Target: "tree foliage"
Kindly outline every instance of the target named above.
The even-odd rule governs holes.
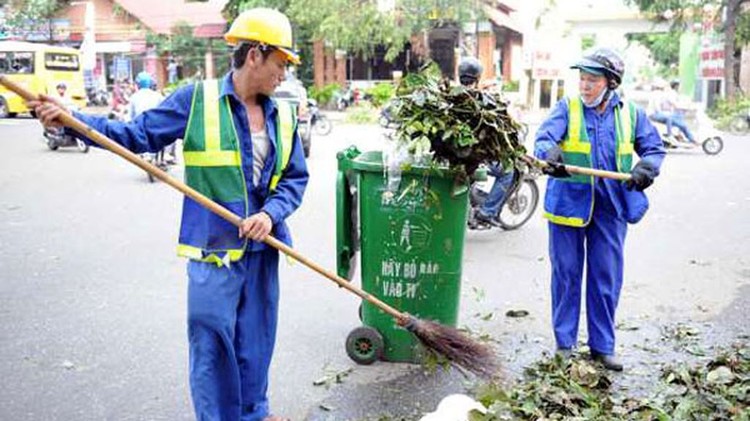
[[[675,31],[667,33],[636,33],[627,35],[628,41],[637,42],[648,48],[656,62],[660,66],[659,72],[666,76],[672,76],[675,72],[674,66],[678,63],[679,59],[680,39],[680,33]]]
[[[725,18],[719,29],[724,35],[725,45],[725,70],[726,92],[728,97],[733,98],[736,90],[736,76],[734,72],[736,57],[738,50],[750,40],[750,20],[747,16],[748,12],[743,10],[743,5],[750,2],[750,0],[626,0],[627,3],[637,5],[641,11],[650,15],[653,20],[660,21],[671,21],[673,31],[683,31],[691,25],[702,21],[706,8],[710,8],[714,10],[723,10]]]
[[[5,6],[11,11],[6,19],[7,24],[18,32],[22,32],[37,31],[41,29],[47,30],[49,41],[54,39],[51,22],[58,12],[69,4],[71,0],[9,0]]]
[[[178,58],[182,65],[184,74],[190,75],[203,68],[206,52],[211,48],[216,52],[216,48],[224,48],[224,43],[214,43],[209,39],[199,38],[194,36],[194,28],[185,22],[179,22],[172,29],[170,35],[160,34],[156,34],[152,32],[147,33],[146,38],[147,44],[153,46],[159,55],[170,54],[176,58]],[[221,74],[229,65],[218,66],[217,73]],[[220,53],[215,55],[224,58],[225,54]]]
[[[317,39],[325,40],[328,45],[355,54],[372,55],[377,47],[381,45],[387,47],[386,60],[392,60],[396,58],[412,35],[449,23],[463,23],[480,14],[479,1],[473,0],[394,0],[394,10],[379,10],[377,1],[367,0],[230,0],[224,10],[228,19],[233,19],[239,12],[248,8],[261,6],[277,8],[287,15],[295,26],[297,42],[309,43]]]

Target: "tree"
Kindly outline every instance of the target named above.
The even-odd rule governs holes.
[[[9,16],[6,20],[10,27],[15,28],[16,32],[26,33],[43,29],[47,31],[47,37],[50,42],[54,40],[54,34],[52,21],[56,14],[70,3],[70,0],[9,0],[6,6],[10,11]]]
[[[155,34],[151,32],[147,33],[146,38],[147,44],[153,46],[158,54],[161,55],[168,53],[180,59],[184,70],[185,74],[194,74],[199,69],[203,68],[206,52],[213,47],[212,40],[200,38],[194,36],[194,28],[185,22],[178,22],[171,30],[170,35],[159,34]],[[228,67],[228,63],[223,66],[218,66],[216,70],[220,74]]]
[[[672,68],[679,60],[680,38],[680,33],[675,31],[667,33],[635,33],[626,35],[628,40],[637,42],[645,46],[651,52],[654,59],[660,66],[659,72],[664,76],[670,77],[674,76],[675,69]]]
[[[724,11],[725,18],[720,29],[724,36],[724,53],[725,61],[724,66],[726,94],[729,99],[733,99],[737,91],[737,79],[734,71],[737,51],[750,40],[750,19],[747,11],[743,10],[743,4],[750,3],[750,0],[626,0],[627,3],[637,5],[640,10],[651,15],[653,20],[662,21],[666,19],[671,20],[673,31],[682,31],[695,22],[700,22],[707,7],[713,7]]]
[[[389,10],[380,9],[378,0],[230,0],[225,7],[224,12],[228,20],[233,20],[242,9],[261,6],[275,8],[285,13],[290,19],[295,27],[296,41],[304,48],[308,48],[307,54],[311,54],[312,41],[321,39],[334,48],[341,49],[353,54],[371,56],[379,46],[385,46],[387,50],[385,58],[388,62],[395,59],[410,40],[411,36],[447,24],[460,24],[480,15],[482,0],[393,0],[393,8]]]

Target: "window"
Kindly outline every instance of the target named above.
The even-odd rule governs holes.
[[[11,74],[34,74],[34,52],[0,52],[0,73]]]
[[[76,71],[80,69],[79,59],[78,55],[74,54],[60,53],[45,53],[45,68],[49,70]]]

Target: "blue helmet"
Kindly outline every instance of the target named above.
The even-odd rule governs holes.
[[[607,48],[599,48],[587,54],[570,67],[573,69],[578,69],[588,73],[599,75],[604,75],[608,81],[608,88],[615,89],[621,84],[625,69],[624,62],[618,53],[611,49]]]
[[[154,82],[152,77],[146,72],[140,72],[136,77],[135,81],[139,89],[149,89],[153,86]]]

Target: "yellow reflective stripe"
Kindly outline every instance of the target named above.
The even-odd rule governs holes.
[[[185,165],[189,166],[206,167],[229,166],[241,166],[241,159],[238,151],[216,151],[214,152],[183,152]]]
[[[576,142],[564,141],[561,145],[561,150],[564,152],[579,153],[586,154],[590,154],[591,150],[591,145],[587,142]]]
[[[204,105],[204,121],[205,151],[209,152],[221,150],[220,127],[219,96],[219,83],[213,80],[203,82]]]
[[[280,167],[276,169],[274,174],[271,179],[270,184],[270,189],[274,190],[280,180],[284,170],[287,166],[290,158],[293,145],[294,125],[294,118],[292,105],[282,101],[277,104],[279,124],[277,126],[277,138],[280,142],[277,142],[277,152],[281,148],[281,162]]]
[[[286,107],[282,106],[279,108],[280,130],[282,149],[282,159],[281,168],[284,169],[286,168],[290,159],[292,147],[294,125],[291,104]]]
[[[619,151],[619,155],[632,154],[634,150],[634,146],[632,140],[633,131],[631,110],[630,103],[625,103],[623,107],[621,107],[620,120],[622,131],[622,136],[620,140]]]
[[[576,98],[570,98],[568,101],[569,107],[568,130],[568,135],[566,140],[561,143],[561,150],[565,152],[590,154],[591,150],[591,144],[588,142],[581,142],[581,130],[583,121],[582,114],[582,108],[580,99]]]
[[[178,256],[189,258],[192,260],[217,264],[219,266],[225,265],[227,263],[226,259],[220,258],[217,254],[213,253],[204,256],[203,250],[197,247],[183,244],[178,244],[177,251]],[[235,262],[241,259],[245,250],[232,249],[220,251],[227,254],[230,262]]]
[[[575,217],[566,217],[552,214],[548,212],[544,212],[543,215],[544,217],[552,222],[557,224],[575,227],[582,227],[586,225],[585,221],[581,218]]]

